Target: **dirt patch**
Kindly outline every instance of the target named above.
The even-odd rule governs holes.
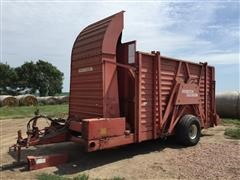
[[[54,174],[63,175],[70,177],[82,173],[88,174],[91,178],[110,178],[115,176],[124,177],[127,179],[225,179],[240,179],[240,141],[228,139],[224,137],[225,126],[220,126],[202,131],[203,135],[198,145],[191,147],[186,147],[177,146],[173,140],[162,141],[160,140],[144,142],[140,144],[135,144],[113,149],[89,153],[85,153],[79,145],[72,143],[67,143],[35,147],[24,150],[23,159],[28,155],[45,155],[56,152],[70,152],[70,158],[71,162],[57,167],[52,167],[29,172],[21,168],[12,169],[1,172],[1,179],[35,179],[37,174],[45,172]],[[25,132],[25,127],[28,119],[12,119],[10,120],[1,120],[1,155],[1,164],[9,164],[15,161],[14,155],[8,153],[8,147],[16,142],[16,132],[20,129]]]

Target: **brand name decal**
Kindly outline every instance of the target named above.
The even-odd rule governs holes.
[[[86,67],[84,68],[80,68],[78,69],[78,73],[88,72],[93,71],[93,67]]]
[[[194,90],[191,90],[183,89],[182,92],[184,94],[188,97],[198,97],[198,95],[195,91],[194,93]]]

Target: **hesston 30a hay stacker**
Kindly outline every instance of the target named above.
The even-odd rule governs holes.
[[[215,74],[214,67],[208,66],[207,63],[196,63],[184,61],[163,56],[158,51],[149,53],[136,51],[136,41],[122,43],[121,39],[123,27],[123,11],[113,15],[86,27],[78,36],[74,43],[71,58],[71,76],[69,110],[69,116],[67,120],[59,119],[53,119],[43,116],[37,116],[31,119],[27,125],[27,138],[23,138],[19,130],[18,135],[17,143],[9,149],[16,149],[18,156],[18,161],[20,161],[21,148],[31,146],[65,142],[70,141],[82,144],[88,152],[150,140],[175,135],[180,142],[185,145],[193,145],[197,144],[200,138],[201,129],[211,127],[217,124],[219,119],[216,113],[215,102]],[[69,155],[65,154],[55,154],[40,157],[30,156],[27,157],[29,170],[37,169],[49,166],[53,166],[67,161]],[[41,130],[37,127],[37,121],[40,118],[45,118],[51,121],[51,125]]]

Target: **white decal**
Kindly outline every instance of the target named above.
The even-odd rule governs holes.
[[[80,68],[78,69],[78,73],[88,72],[93,71],[93,67],[86,67],[84,68]]]
[[[183,88],[182,93],[191,94],[189,93],[194,93],[194,91],[192,90],[188,90],[184,89]]]
[[[46,159],[44,158],[39,158],[37,159],[36,160],[36,164],[39,164],[46,163]]]
[[[190,94],[186,94],[187,97],[198,97],[198,94],[197,93],[194,93]]]
[[[183,93],[188,97],[198,97],[198,93],[195,93],[194,90],[191,90],[183,89],[182,92]]]

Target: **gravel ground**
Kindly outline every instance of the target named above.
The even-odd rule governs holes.
[[[52,167],[29,172],[21,168],[1,171],[1,179],[35,179],[37,174],[44,173],[52,173],[69,177],[75,176],[80,173],[88,174],[92,178],[111,178],[115,176],[123,177],[127,179],[214,179],[240,179],[240,141],[228,139],[223,135],[225,126],[219,126],[217,127],[208,129],[203,131],[203,135],[197,146],[184,148],[186,147],[177,146],[173,140],[161,141],[160,140],[145,142],[108,150],[101,151],[90,153],[84,153],[80,146],[72,143],[42,146],[31,148],[24,150],[23,157],[32,154],[38,155],[56,152],[63,152],[67,150],[70,154],[71,162],[58,167]],[[8,147],[16,142],[16,134],[17,130],[25,127],[27,119],[16,119],[14,120],[1,120],[0,122],[2,127],[0,136],[1,138],[1,164],[9,164],[15,160],[13,155],[8,153]]]

